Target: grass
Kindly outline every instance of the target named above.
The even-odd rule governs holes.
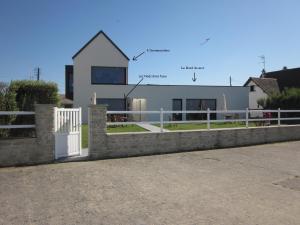
[[[129,132],[140,132],[147,131],[147,130],[143,128],[136,125],[127,125],[119,126],[113,125],[115,126],[109,126],[107,127],[107,131],[108,133],[112,133]]]
[[[207,129],[207,124],[205,123],[184,123],[180,124],[165,124],[164,127],[165,129],[172,130],[194,130],[203,129]],[[245,123],[237,122],[233,123],[230,122],[226,123],[211,123],[210,126],[211,129],[224,128],[232,128],[245,127]],[[255,126],[255,124],[253,123],[249,123],[249,127],[251,126]],[[158,126],[160,125],[156,124],[154,125]]]
[[[139,132],[148,131],[136,125],[127,125],[119,126],[113,125],[115,126],[108,126],[107,131],[107,133],[114,133],[131,132]],[[87,124],[83,124],[82,127],[82,148],[87,148],[88,146],[88,126]]]

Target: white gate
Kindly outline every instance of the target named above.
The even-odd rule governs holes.
[[[55,157],[56,159],[64,157],[75,156],[81,154],[81,108],[74,108],[70,109],[62,108],[55,108],[55,122],[54,126],[55,140]]]

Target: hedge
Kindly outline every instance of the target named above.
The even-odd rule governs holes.
[[[8,84],[1,82],[0,83],[0,111],[13,111],[17,110],[17,106],[15,98],[15,93],[14,93],[9,89]],[[6,116],[0,116],[0,125],[3,125],[10,124],[15,120],[15,116],[10,116],[4,115]],[[0,137],[8,137],[9,135],[9,130],[5,129],[0,129]]]
[[[59,105],[59,99],[57,83],[41,81],[25,80],[17,80],[11,82],[9,86],[0,85],[1,89],[0,100],[0,111],[34,111],[34,103],[43,104],[50,104]],[[9,124],[14,124],[18,125],[25,124],[34,124],[34,116],[30,115],[20,115],[18,116],[0,116],[0,124],[8,125]],[[35,129],[0,129],[0,137],[30,137],[35,136]]]
[[[273,94],[271,95],[266,99],[260,99],[258,100],[258,104],[262,106],[265,109],[277,109],[279,108],[285,110],[299,110],[300,108],[300,88],[289,88],[287,89],[286,89],[280,93]],[[290,117],[288,118],[296,117],[300,117],[300,113],[281,113],[282,118],[283,117]],[[284,122],[286,123],[299,124],[300,120],[291,120]]]
[[[17,81],[12,81],[9,87],[12,92],[15,93],[16,97],[17,106],[20,111],[33,111],[34,109],[34,105],[35,103],[44,104],[54,104],[58,105],[59,103],[58,89],[57,84],[56,84],[52,82],[38,81],[28,80],[15,80]]]
[[[290,89],[286,89],[280,93],[270,95],[267,99],[262,99],[258,100],[258,104],[262,106],[267,109],[279,109],[277,108],[286,109],[300,109],[300,88],[288,88]]]

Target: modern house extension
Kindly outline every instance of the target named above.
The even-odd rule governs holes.
[[[129,59],[115,43],[101,30],[77,52],[73,57],[73,65],[66,65],[66,97],[72,98],[74,107],[82,107],[83,122],[86,123],[88,119],[88,107],[91,103],[92,96],[96,93],[97,99],[97,104],[108,104],[108,110],[132,110],[136,111],[145,110],[160,110],[161,107],[165,110],[205,110],[208,108],[212,110],[223,110],[225,106],[229,110],[240,109],[244,109],[248,107],[249,100],[248,96],[249,92],[249,87],[237,86],[211,86],[189,85],[138,85],[134,90],[135,84],[128,84],[128,67]],[[179,114],[173,116],[176,120],[187,119],[201,119],[200,115],[192,114],[183,115]],[[156,120],[155,115],[140,115],[138,114],[133,117],[134,120]]]

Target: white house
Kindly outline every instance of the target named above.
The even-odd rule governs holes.
[[[74,107],[82,107],[83,117],[83,122],[87,123],[87,117],[88,107],[91,103],[91,98],[96,92],[97,100],[97,104],[107,104],[109,110],[158,110],[162,108],[166,110],[204,110],[208,108],[212,110],[220,110],[224,109],[224,95],[226,99],[227,110],[244,109],[248,107],[249,97],[249,88],[241,86],[211,86],[189,85],[138,85],[135,89],[135,84],[128,84],[128,65],[129,59],[113,41],[101,30],[85,45],[73,56],[73,65],[66,65],[66,97],[73,99]],[[171,115],[175,120],[188,119],[201,119],[200,115],[191,114],[189,115]],[[158,118],[151,116],[142,118],[141,115],[136,115],[133,119],[138,120],[142,119],[155,120]]]
[[[272,78],[260,78],[250,77],[243,86],[248,87],[250,88],[249,97],[249,109],[255,110],[260,109],[264,109],[258,103],[259,98],[260,99],[265,99],[270,95],[274,93],[278,93],[279,91],[279,87],[276,79]],[[259,117],[263,115],[260,113],[252,113],[251,116],[254,117]]]

